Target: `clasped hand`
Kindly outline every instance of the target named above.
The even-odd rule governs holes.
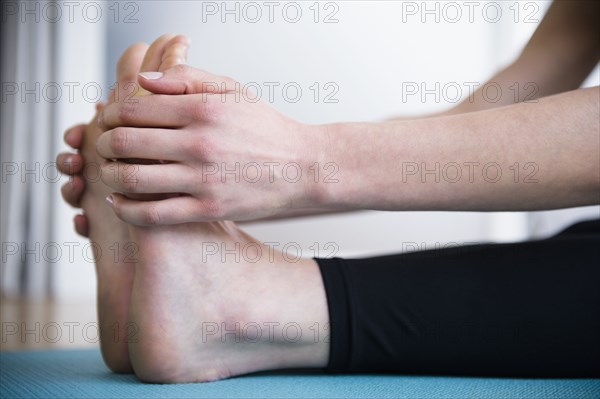
[[[140,74],[138,81],[143,88],[155,94],[127,98],[111,103],[99,113],[98,123],[105,132],[97,140],[97,153],[107,160],[101,167],[102,181],[116,191],[110,200],[117,216],[126,222],[136,225],[159,225],[211,220],[252,220],[279,214],[289,210],[316,206],[319,197],[318,182],[310,172],[311,167],[319,161],[319,144],[323,136],[320,127],[302,124],[284,116],[264,102],[251,100],[238,91],[240,85],[228,78],[218,76],[184,65],[178,65],[166,71]]]

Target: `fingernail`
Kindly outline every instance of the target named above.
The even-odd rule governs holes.
[[[112,195],[110,195],[106,197],[106,200],[111,208],[114,206],[114,199]]]
[[[143,73],[139,73],[139,75],[146,79],[150,80],[154,80],[159,79],[163,76],[163,73],[161,72],[141,72]]]

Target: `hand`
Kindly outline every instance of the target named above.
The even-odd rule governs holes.
[[[270,216],[292,209],[314,206],[318,197],[318,171],[311,169],[319,160],[319,143],[324,136],[318,127],[304,125],[284,116],[266,104],[239,90],[240,85],[228,78],[216,76],[200,70],[180,65],[168,70],[160,77],[141,74],[137,81],[148,91],[162,94],[140,97],[135,102],[109,104],[101,114],[101,126],[108,130],[97,140],[97,152],[109,161],[102,166],[103,182],[122,194],[113,194],[113,204],[116,215],[126,222],[137,225],[160,225],[199,221],[228,220],[250,220]],[[180,195],[157,201],[136,201],[128,195],[168,193]],[[133,174],[131,165],[120,161],[138,158],[169,161],[163,164],[137,165]]]

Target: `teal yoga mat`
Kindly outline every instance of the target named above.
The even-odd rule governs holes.
[[[552,398],[579,399],[600,399],[600,379],[518,379],[377,375],[330,375],[319,372],[288,371],[273,373],[264,373],[207,383],[165,385],[142,383],[132,375],[119,375],[111,373],[104,365],[98,350],[58,350],[52,351],[17,352],[0,352],[0,398],[396,398],[427,399],[431,398],[522,399]]]

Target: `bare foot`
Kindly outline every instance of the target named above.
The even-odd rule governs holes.
[[[303,367],[325,367],[329,357],[328,328],[328,310],[322,279],[317,264],[311,259],[294,260],[271,248],[259,243],[237,228],[233,222],[213,222],[184,224],[161,227],[144,228],[131,227],[131,233],[139,248],[139,261],[136,265],[129,320],[138,328],[137,342],[129,344],[130,355],[135,374],[143,380],[153,382],[191,382],[210,381],[262,370]]]
[[[97,155],[95,149],[96,138],[103,132],[97,125],[97,120],[95,116],[84,131],[82,144],[80,151],[86,165],[84,176],[85,180],[85,190],[81,198],[81,205],[86,215],[90,241],[94,243],[97,280],[97,303],[101,349],[105,362],[110,369],[116,372],[132,372],[127,342],[128,334],[128,312],[134,273],[134,264],[137,254],[136,248],[129,235],[128,225],[117,219],[106,204],[106,198],[112,191],[93,172],[105,161]],[[138,70],[147,47],[143,45],[136,45],[129,48],[120,61],[119,80],[124,82],[133,72]]]
[[[105,161],[96,154],[95,147],[96,139],[102,132],[97,123],[97,118],[95,117],[85,129],[80,150],[86,165],[84,177],[85,181],[85,190],[81,198],[81,204],[87,218],[88,233],[95,250],[96,269],[98,281],[98,315],[101,338],[101,348],[104,359],[109,368],[116,372],[132,372],[128,351],[128,344],[135,332],[135,327],[128,320],[129,305],[135,269],[134,265],[138,256],[137,246],[130,236],[127,224],[119,220],[107,205],[105,198],[113,191],[103,183],[94,171],[99,171],[98,167]],[[137,80],[137,73],[141,70],[164,70],[170,68],[174,62],[185,60],[186,50],[182,45],[183,38],[171,36],[161,36],[149,49],[147,45],[137,44],[130,47],[120,59],[117,72],[120,85]]]

